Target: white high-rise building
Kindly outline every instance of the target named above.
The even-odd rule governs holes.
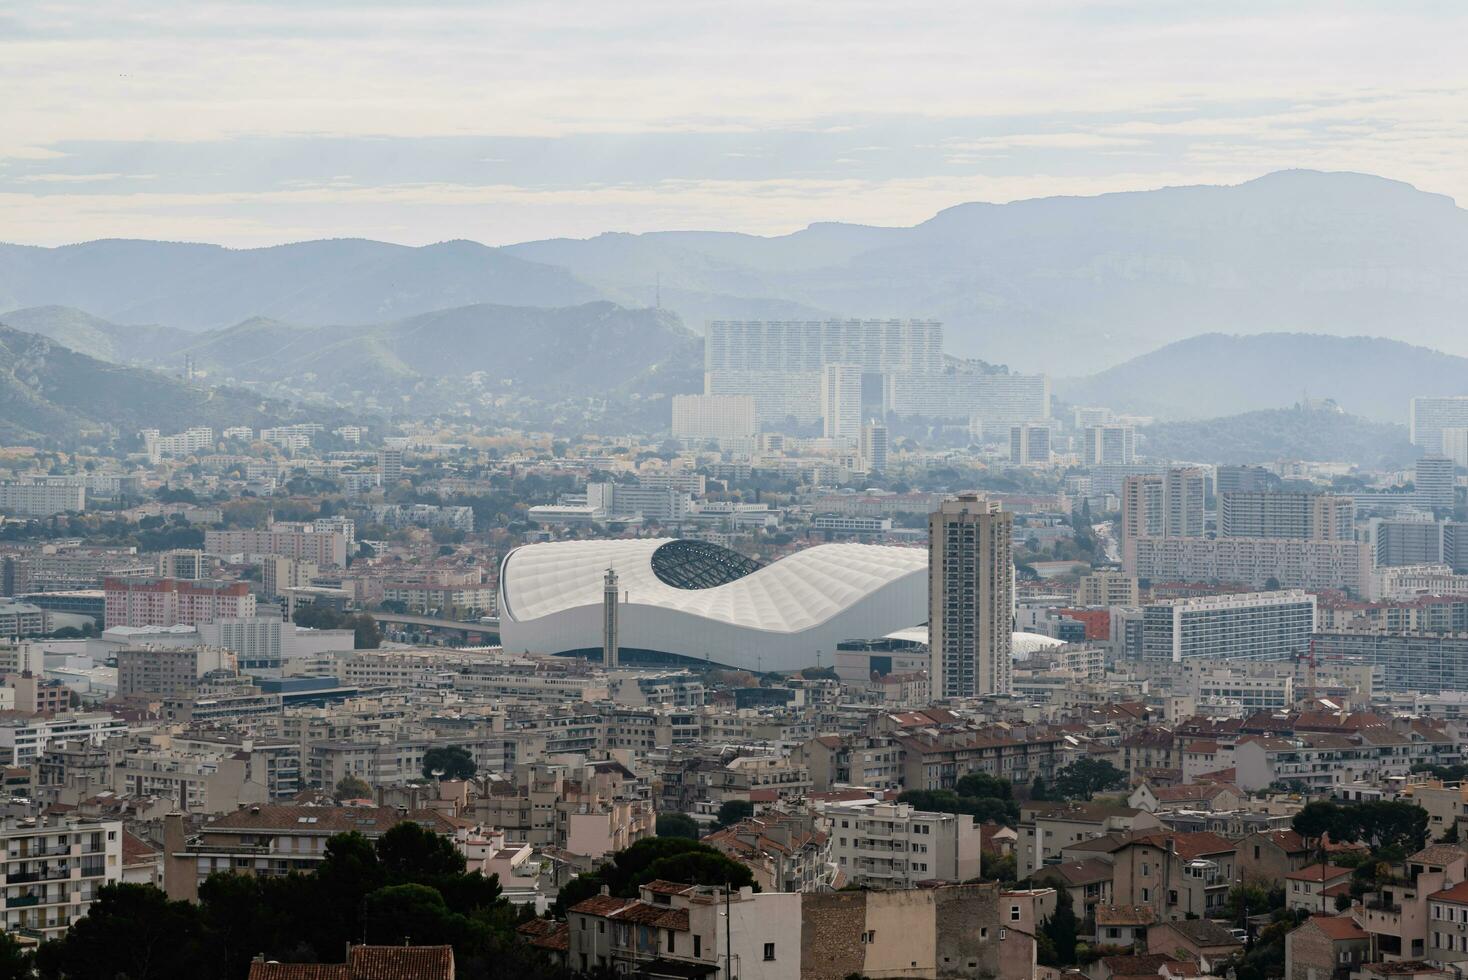
[[[1047,424],[1033,423],[1025,423],[1010,427],[1010,461],[1015,465],[1021,466],[1038,465],[1048,465],[1051,460],[1051,430]]]
[[[1135,462],[1135,430],[1131,425],[1109,424],[1099,424],[1085,427],[1082,465],[1088,466],[1118,464],[1129,464]]]
[[[686,440],[715,440],[721,443],[756,436],[758,429],[754,396],[747,395],[677,395],[672,398],[672,415],[671,430],[674,438]]]
[[[1411,442],[1429,453],[1443,453],[1442,430],[1449,428],[1468,428],[1468,395],[1448,396],[1415,397],[1411,399],[1409,410],[1409,435]]]
[[[1414,466],[1414,476],[1415,496],[1420,506],[1437,510],[1445,509],[1450,510],[1455,506],[1455,466],[1453,460],[1443,455],[1425,455],[1417,460]]]
[[[1014,594],[1012,547],[1013,514],[1000,510],[998,503],[971,494],[943,501],[930,516],[929,596],[930,680],[933,697],[946,698],[1008,693],[1010,689]]]
[[[1316,624],[1316,597],[1299,589],[1178,599],[1149,605],[1143,608],[1143,660],[1179,663],[1189,659],[1283,661],[1307,650]]]
[[[886,426],[874,421],[862,426],[860,450],[863,464],[868,472],[883,473],[888,469],[889,459],[889,433]]]
[[[1442,449],[1442,454],[1452,460],[1456,467],[1468,469],[1468,427],[1452,427],[1443,429],[1441,433]]]
[[[831,439],[846,440],[854,445],[859,442],[861,434],[862,369],[858,364],[828,364],[822,370],[821,395],[821,413],[824,437]]]
[[[820,321],[710,321],[706,332],[705,371],[713,373],[818,373],[828,364],[851,364],[869,374],[904,373],[927,374],[942,371],[942,326],[939,322],[914,320],[832,320]]]

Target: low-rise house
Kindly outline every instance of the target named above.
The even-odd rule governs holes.
[[[761,891],[794,892],[820,891],[836,887],[836,867],[831,854],[831,839],[827,833],[815,829],[811,817],[767,810],[759,816],[748,818],[704,837],[702,842],[718,849],[727,856],[749,867]]]
[[[1302,911],[1314,914],[1332,914],[1336,913],[1335,896],[1341,893],[1340,885],[1347,885],[1347,893],[1353,870],[1328,864],[1314,864],[1285,875],[1286,895],[1286,907],[1293,911]]]
[[[1154,954],[1162,954],[1198,963],[1205,973],[1214,971],[1223,963],[1243,949],[1243,943],[1225,927],[1207,918],[1156,923],[1147,930],[1147,952]]]
[[[726,894],[723,889],[654,880],[641,888],[637,899],[595,896],[573,906],[568,913],[566,966],[578,972],[611,971],[650,977],[686,978],[702,977],[725,980],[732,962],[734,975],[759,980],[800,980],[802,973],[802,896],[797,893],[756,893],[747,888]]]
[[[1285,980],[1348,980],[1353,970],[1369,958],[1371,945],[1370,937],[1350,915],[1313,915],[1299,927],[1285,935]]]
[[[1199,809],[1207,811],[1237,810],[1243,803],[1244,798],[1237,788],[1229,785],[1201,782],[1175,786],[1157,787],[1143,781],[1128,797],[1128,805],[1152,813],[1185,809]]]
[[[1371,935],[1374,954],[1389,960],[1416,960],[1426,955],[1431,931],[1429,896],[1448,890],[1468,879],[1468,855],[1451,845],[1434,844],[1411,856],[1395,869],[1391,877],[1377,880],[1374,890],[1363,895],[1361,901],[1352,906],[1351,913],[1363,930]]]
[[[390,980],[455,980],[455,966],[452,946],[357,946],[348,946],[346,963],[340,964],[302,964],[267,961],[261,958],[251,963],[247,980]]]
[[[1315,851],[1300,834],[1292,830],[1275,830],[1250,834],[1242,839],[1237,846],[1237,859],[1242,879],[1246,881],[1254,880],[1277,881],[1311,863]]]
[[[1162,825],[1156,816],[1138,809],[1102,803],[1039,802],[1021,806],[1018,830],[1017,874],[1022,878],[1032,875],[1042,866],[1062,861],[1062,851],[1068,846],[1115,831],[1128,832],[1161,829]]]
[[[1108,904],[1098,906],[1094,909],[1095,939],[1097,946],[1112,947],[1144,947],[1148,929],[1158,921],[1155,911],[1147,906],[1124,906]]]
[[[1155,909],[1161,921],[1220,915],[1231,887],[1238,882],[1235,847],[1232,842],[1211,833],[1185,833],[1147,832],[1133,837],[1115,851],[1113,893],[1118,904],[1145,905]]]
[[[1097,858],[1089,858],[1085,860],[1046,866],[1032,876],[1034,881],[1069,893],[1073,910],[1080,919],[1089,919],[1096,907],[1109,905],[1111,901],[1113,868],[1110,862]]]

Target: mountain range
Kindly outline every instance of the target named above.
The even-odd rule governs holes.
[[[634,308],[660,305],[697,331],[709,318],[932,317],[945,322],[948,352],[1061,376],[1089,375],[1183,338],[1214,332],[1294,332],[1382,336],[1468,356],[1468,214],[1448,198],[1369,175],[1288,170],[1241,184],[955,206],[911,228],[883,228],[826,222],[777,238],[701,231],[601,235],[587,240],[550,240],[493,248],[462,240],[415,248],[361,240],[318,241],[241,251],[210,245],[113,240],[56,248],[0,245],[0,307],[71,306],[115,323],[144,323],[191,331],[218,330],[257,317],[297,324],[363,326],[466,306],[573,307],[599,299]]]
[[[1332,399],[1350,413],[1380,421],[1406,423],[1411,396],[1468,394],[1468,359],[1385,338],[1273,333],[1243,336],[1207,334],[1179,341],[1084,378],[1060,379],[1055,384],[1055,395],[1074,405],[1103,405],[1119,411],[1172,419],[1214,418],[1262,409],[1278,408],[1301,400]]]

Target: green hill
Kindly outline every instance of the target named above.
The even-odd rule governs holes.
[[[51,339],[0,325],[0,442],[68,445],[129,436],[148,426],[174,432],[192,425],[248,425],[255,427],[288,420],[299,415],[287,404],[235,389],[195,387],[156,371],[112,364],[69,349]]]
[[[1363,467],[1397,468],[1406,465],[1419,455],[1418,449],[1410,444],[1405,426],[1376,422],[1330,409],[1297,408],[1261,410],[1216,419],[1153,424],[1142,430],[1139,451],[1150,457],[1215,464],[1262,463],[1283,459],[1350,462]]]

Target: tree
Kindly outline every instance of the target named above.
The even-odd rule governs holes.
[[[727,857],[710,845],[680,837],[655,837],[644,839],[613,855],[612,859],[591,872],[577,876],[560,889],[554,908],[557,915],[564,915],[565,911],[586,898],[596,895],[604,885],[614,897],[635,897],[640,884],[662,877],[693,884],[747,886],[758,887],[748,866]],[[688,855],[711,858],[711,860],[681,860]]]
[[[469,931],[467,920],[461,915],[451,912],[442,895],[431,887],[410,883],[384,887],[366,896],[364,903],[364,924],[369,943],[381,945],[459,945]]]
[[[1344,820],[1340,806],[1330,801],[1321,800],[1308,803],[1294,816],[1291,823],[1292,829],[1307,841],[1318,841],[1324,835],[1329,834],[1332,839],[1338,840],[1342,839]]]
[[[1060,798],[1070,800],[1089,800],[1098,792],[1124,788],[1126,784],[1126,775],[1109,762],[1090,758],[1082,758],[1056,772],[1054,791]]]
[[[721,805],[717,816],[717,826],[721,828],[733,825],[748,817],[753,816],[753,804],[746,800],[728,800]]]
[[[423,757],[422,772],[425,778],[445,780],[450,779],[471,779],[478,770],[471,753],[461,746],[439,746],[427,750]]]
[[[1049,941],[1049,952],[1054,958],[1053,962],[1044,963],[1048,966],[1068,966],[1075,963],[1076,955],[1076,944],[1079,924],[1075,915],[1069,890],[1061,887],[1057,892],[1057,905],[1055,911],[1041,926],[1041,930]]]
[[[18,942],[8,933],[0,933],[0,980],[24,980],[33,976],[33,954],[22,949]]]
[[[349,775],[339,781],[335,786],[334,793],[335,798],[339,800],[350,799],[364,799],[371,798],[373,793],[372,787],[365,781],[355,776]]]
[[[375,649],[380,646],[382,639],[382,634],[374,618],[366,612],[362,612],[346,617],[342,622],[342,628],[351,628],[354,632],[354,649]]]
[[[658,837],[672,837],[696,840],[701,836],[697,822],[691,817],[685,814],[669,812],[658,815],[656,823],[656,833]]]
[[[390,829],[377,841],[376,850],[378,861],[388,881],[396,883],[427,883],[464,874],[466,865],[465,858],[448,839],[412,821],[403,821]]]
[[[975,772],[962,777],[956,782],[955,790],[961,796],[979,798],[995,798],[1007,800],[1012,798],[1013,784],[1009,780],[991,776],[987,773]]]
[[[156,887],[136,884],[112,884],[101,887],[86,916],[76,921],[62,940],[46,944],[38,951],[37,964],[43,977],[65,977],[69,980],[111,980],[122,975],[131,980],[162,980],[199,975],[201,964],[210,962],[202,943],[203,935],[198,908],[185,901],[171,901]]]

